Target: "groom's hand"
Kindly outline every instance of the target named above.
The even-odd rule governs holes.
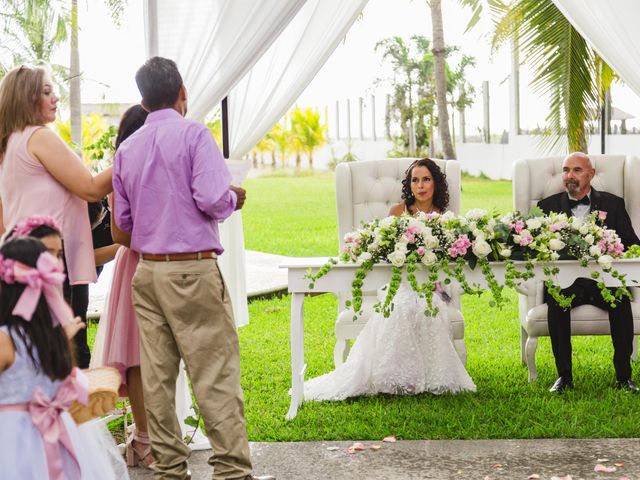
[[[237,197],[237,201],[235,210],[240,210],[243,206],[245,202],[246,198],[246,190],[240,187],[238,187],[231,185],[230,190],[236,193]]]

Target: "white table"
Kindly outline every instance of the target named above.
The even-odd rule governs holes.
[[[305,277],[309,268],[315,272],[328,261],[329,257],[309,257],[307,258],[290,258],[279,266],[288,269],[288,291],[292,294],[291,303],[291,322],[290,326],[291,344],[291,362],[292,380],[290,408],[285,417],[290,420],[296,417],[297,411],[303,400],[304,378],[306,367],[304,360],[304,300],[307,293],[334,293],[349,292],[358,264],[336,264],[328,274],[316,281],[313,289],[309,287],[310,280]],[[618,286],[619,282],[601,269],[595,262],[584,269],[577,260],[565,260],[554,263],[561,269],[556,278],[556,283],[563,288],[570,286],[577,277],[589,277],[592,271],[598,271],[609,286]],[[389,282],[391,265],[387,264],[377,264],[367,276],[362,287],[363,291],[374,291]],[[614,262],[614,268],[622,274],[627,274],[627,285],[632,287],[632,279],[640,281],[640,259],[623,259]],[[465,277],[470,285],[476,284],[486,288],[485,278],[479,268],[472,270],[465,266]],[[491,262],[492,269],[499,283],[504,283],[505,268],[503,262]],[[544,279],[543,268],[537,265],[534,269],[535,278],[528,281],[528,283]],[[415,272],[418,279],[425,272]],[[526,284],[518,288],[526,292]]]

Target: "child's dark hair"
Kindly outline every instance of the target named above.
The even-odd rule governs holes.
[[[0,287],[0,325],[7,326],[12,336],[20,337],[26,346],[27,352],[34,366],[40,370],[52,380],[63,379],[69,375],[73,366],[73,356],[70,344],[61,325],[53,326],[51,313],[45,298],[41,295],[31,321],[26,321],[21,317],[13,315],[12,312],[25,289],[25,285],[18,283],[10,284],[2,281]],[[12,259],[35,268],[40,254],[46,252],[46,248],[39,240],[29,237],[20,237],[8,240],[0,248],[0,254],[6,259]]]
[[[41,226],[34,228],[29,235],[30,236],[39,239],[51,235],[56,235],[61,236],[61,232],[54,228],[48,225],[41,225]]]

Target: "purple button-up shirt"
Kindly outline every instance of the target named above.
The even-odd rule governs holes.
[[[114,159],[113,178],[115,220],[120,230],[131,233],[131,249],[141,253],[181,253],[213,250],[220,254],[223,250],[219,238],[218,223],[233,213],[237,199],[235,192],[229,190],[231,176],[217,145],[207,127],[199,123],[185,119],[175,110],[168,108],[149,113],[145,125],[119,146]]]

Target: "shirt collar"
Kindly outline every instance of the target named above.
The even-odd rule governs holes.
[[[176,118],[183,118],[174,108],[169,107],[158,110],[149,113],[145,122],[145,124],[154,123],[160,121]]]

